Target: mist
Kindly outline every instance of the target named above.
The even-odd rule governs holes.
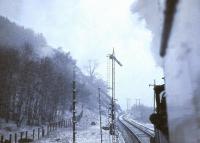
[[[160,56],[159,54],[160,50],[161,32],[162,32],[163,19],[165,6],[164,0],[157,0],[153,1],[149,0],[137,0],[136,2],[132,4],[131,9],[132,13],[135,14],[137,13],[139,15],[138,19],[141,20],[145,20],[146,26],[146,28],[150,30],[152,32],[151,51],[152,54],[158,65],[162,67],[163,65],[163,60]]]

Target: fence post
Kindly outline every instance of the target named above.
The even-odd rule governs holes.
[[[23,132],[21,132],[20,135],[20,140],[22,140],[23,136]]]
[[[47,134],[48,136],[49,129],[49,125],[47,125]]]
[[[38,128],[38,138],[39,140],[40,132],[40,128]]]
[[[11,143],[12,141],[12,134],[10,134],[9,138],[9,142]]]
[[[17,133],[15,133],[15,143],[17,143]]]
[[[5,142],[2,140],[4,140],[4,136],[2,134],[1,139],[1,143]]]
[[[27,140],[28,135],[28,131],[26,131],[26,135],[25,137]]]
[[[45,133],[43,126],[42,128],[42,137],[44,137],[44,133]]]
[[[33,129],[33,139],[34,141],[35,133],[35,129]]]
[[[47,135],[49,135],[50,129],[50,125],[48,125],[47,130]]]

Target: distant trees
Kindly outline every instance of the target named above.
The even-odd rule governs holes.
[[[136,105],[136,104],[132,106],[130,111],[129,111],[132,116],[135,120],[138,120],[144,122],[150,122],[149,118],[150,116],[153,112],[153,107],[149,107],[141,104],[140,105]]]

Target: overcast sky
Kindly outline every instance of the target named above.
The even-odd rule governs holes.
[[[73,57],[77,60],[77,64],[84,70],[84,68],[87,64],[89,60],[96,60],[99,64],[97,71],[100,77],[104,78],[106,81],[107,63],[106,55],[112,52],[112,48],[115,47],[116,57],[120,60],[123,65],[123,67],[116,66],[116,97],[123,108],[126,108],[126,101],[128,97],[131,103],[135,103],[135,98],[140,98],[142,103],[151,107],[153,103],[153,92],[152,88],[149,88],[148,84],[153,82],[154,78],[159,83],[163,83],[162,76],[163,78],[162,69],[157,66],[152,56],[150,48],[150,42],[151,44],[153,34],[146,28],[146,24],[144,20],[140,19],[138,13],[132,14],[130,8],[136,0],[55,0],[20,0],[16,1],[10,0],[0,0],[0,14],[7,17],[13,21],[28,28],[30,28],[37,32],[43,33],[49,44],[54,47],[63,47],[66,51],[70,51]]]

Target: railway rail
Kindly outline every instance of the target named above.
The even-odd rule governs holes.
[[[134,143],[151,143],[151,137],[152,139],[155,135],[154,131],[153,129],[148,127],[133,120],[129,119],[124,115],[119,117],[119,122],[123,125],[125,130],[130,134],[133,136],[131,137]]]

